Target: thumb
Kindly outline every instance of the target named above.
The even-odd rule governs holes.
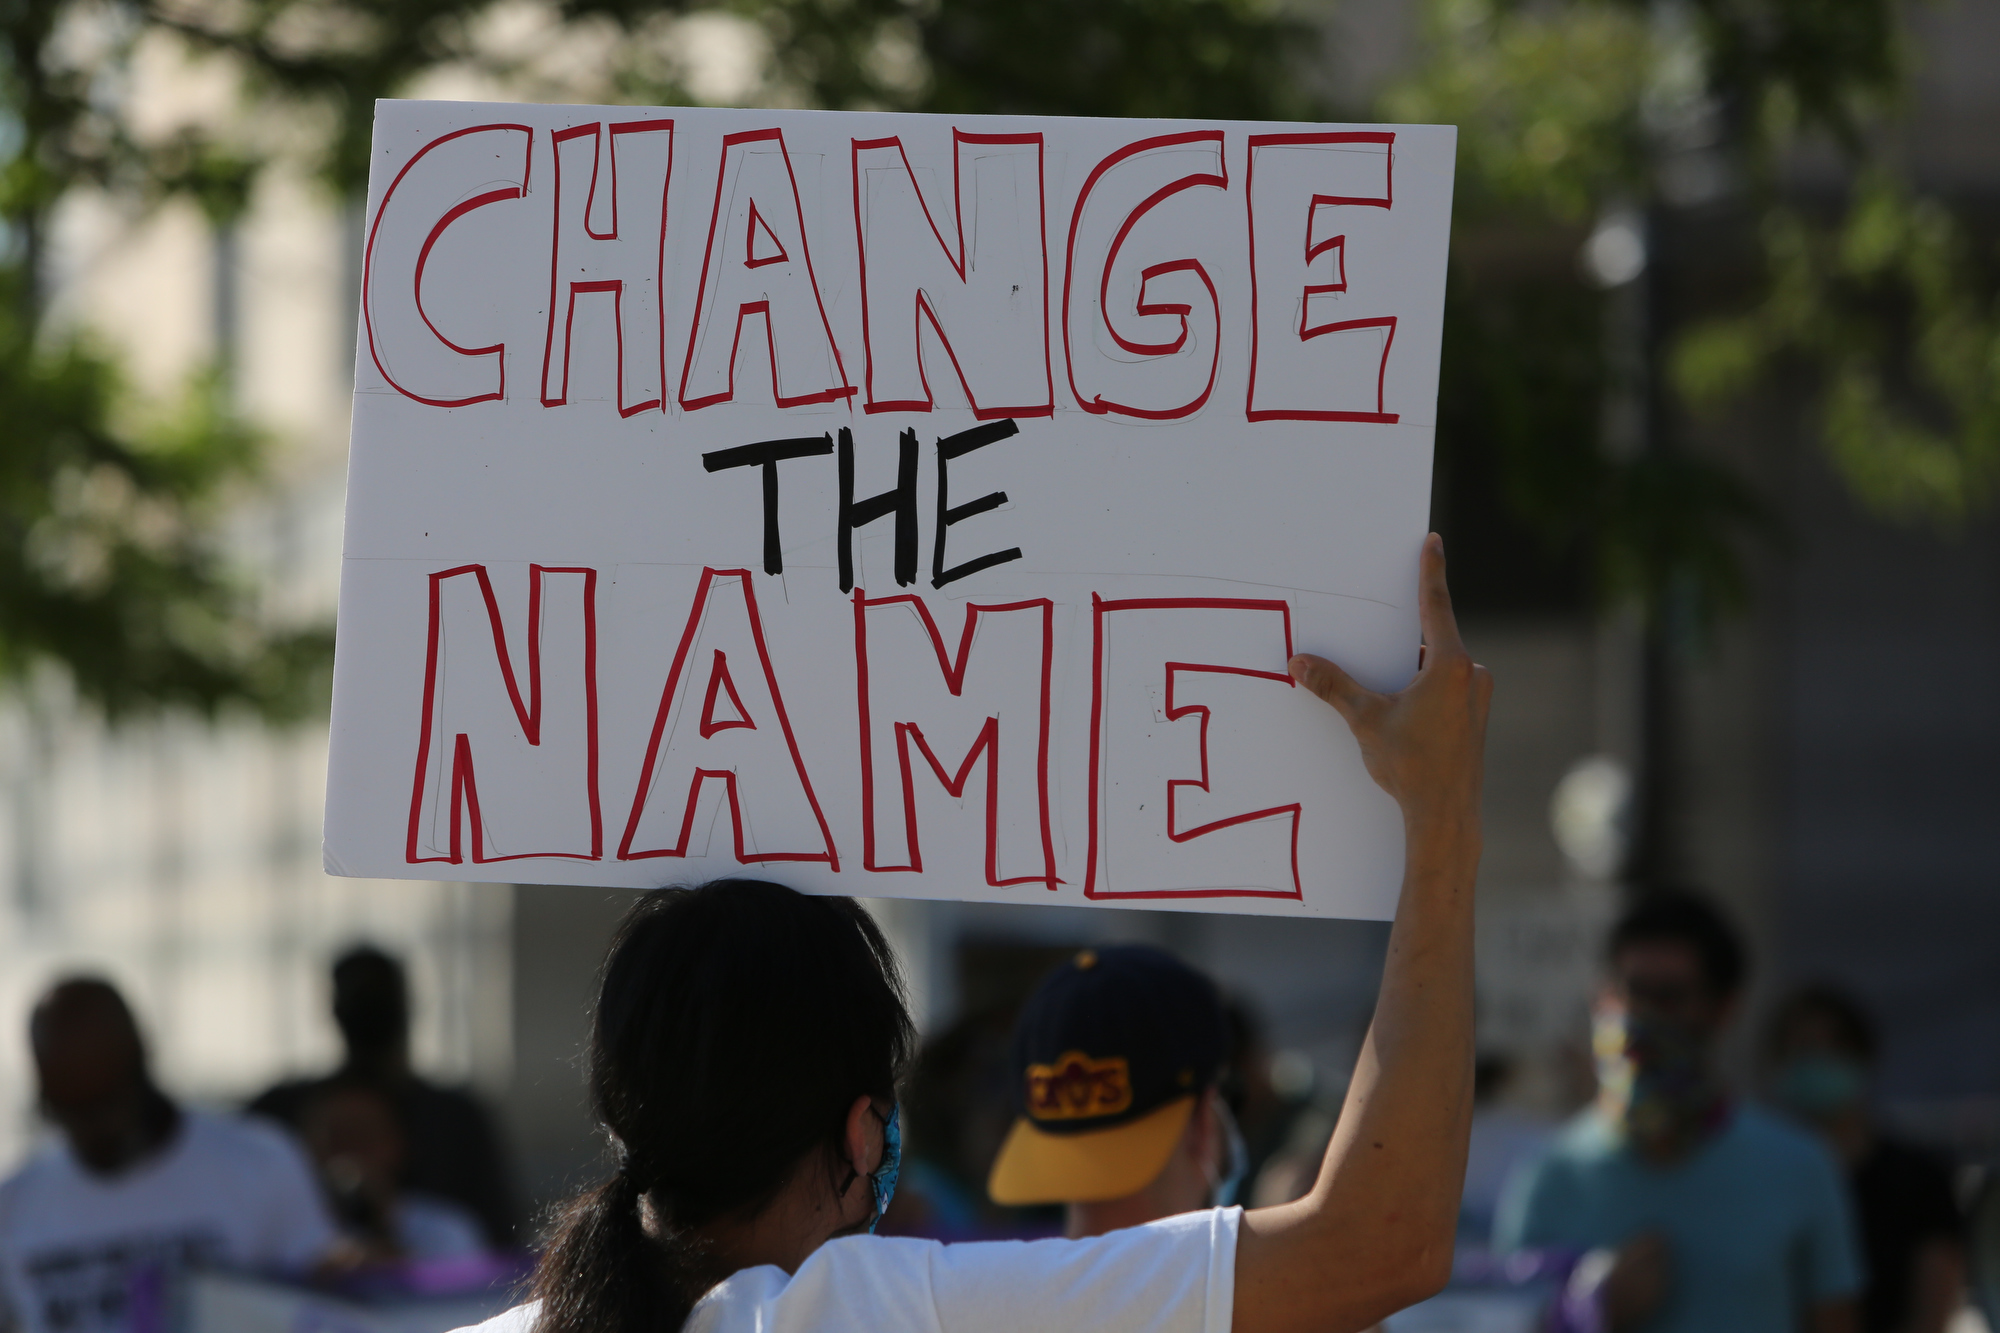
[[[1340,667],[1327,659],[1311,654],[1298,654],[1289,659],[1288,670],[1295,681],[1332,706],[1351,722],[1372,693],[1357,683]]]

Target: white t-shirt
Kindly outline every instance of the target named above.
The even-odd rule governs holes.
[[[418,1260],[462,1258],[485,1253],[487,1248],[476,1216],[454,1202],[417,1192],[404,1192],[397,1201],[395,1223],[396,1239],[407,1258]]]
[[[85,1170],[61,1137],[49,1142],[0,1185],[0,1298],[23,1333],[126,1333],[128,1294],[135,1273],[191,1266],[286,1272],[308,1268],[325,1255],[337,1235],[304,1154],[279,1128],[260,1122],[184,1109],[173,1138],[161,1151],[129,1171],[108,1179]]]
[[[1235,1251],[1241,1208],[1226,1208],[1187,1214],[1089,1239],[947,1244],[907,1238],[860,1236],[835,1240],[819,1248],[791,1277],[771,1265],[739,1271],[701,1299],[686,1322],[684,1333],[1057,1333],[1229,1333],[1232,1324]],[[478,1333],[531,1333],[539,1306],[530,1302],[477,1326]]]

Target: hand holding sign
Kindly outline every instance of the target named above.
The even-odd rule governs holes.
[[[1293,678],[1338,710],[1352,729],[1370,776],[1399,803],[1407,823],[1420,824],[1439,818],[1461,821],[1477,814],[1481,782],[1484,735],[1493,682],[1488,669],[1472,662],[1459,636],[1447,583],[1442,540],[1434,533],[1427,538],[1422,552],[1419,603],[1425,644],[1417,674],[1405,689],[1388,695],[1369,690],[1334,663],[1312,654],[1296,654],[1289,663]]]

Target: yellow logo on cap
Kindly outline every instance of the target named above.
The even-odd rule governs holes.
[[[1068,1120],[1114,1115],[1128,1109],[1133,1101],[1128,1062],[1122,1057],[1093,1058],[1079,1051],[1064,1052],[1053,1064],[1028,1066],[1027,1111],[1036,1120]]]

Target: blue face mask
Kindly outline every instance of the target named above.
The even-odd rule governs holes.
[[[1778,1102],[1793,1113],[1810,1120],[1827,1119],[1861,1100],[1865,1092],[1866,1074],[1856,1062],[1834,1055],[1810,1054],[1794,1058],[1779,1070],[1773,1081],[1772,1092]]]
[[[868,1175],[876,1209],[867,1229],[871,1234],[875,1231],[893,1196],[899,1174],[902,1151],[902,1136],[900,1126],[900,1105],[896,1104],[884,1122],[883,1153],[878,1168]]]

